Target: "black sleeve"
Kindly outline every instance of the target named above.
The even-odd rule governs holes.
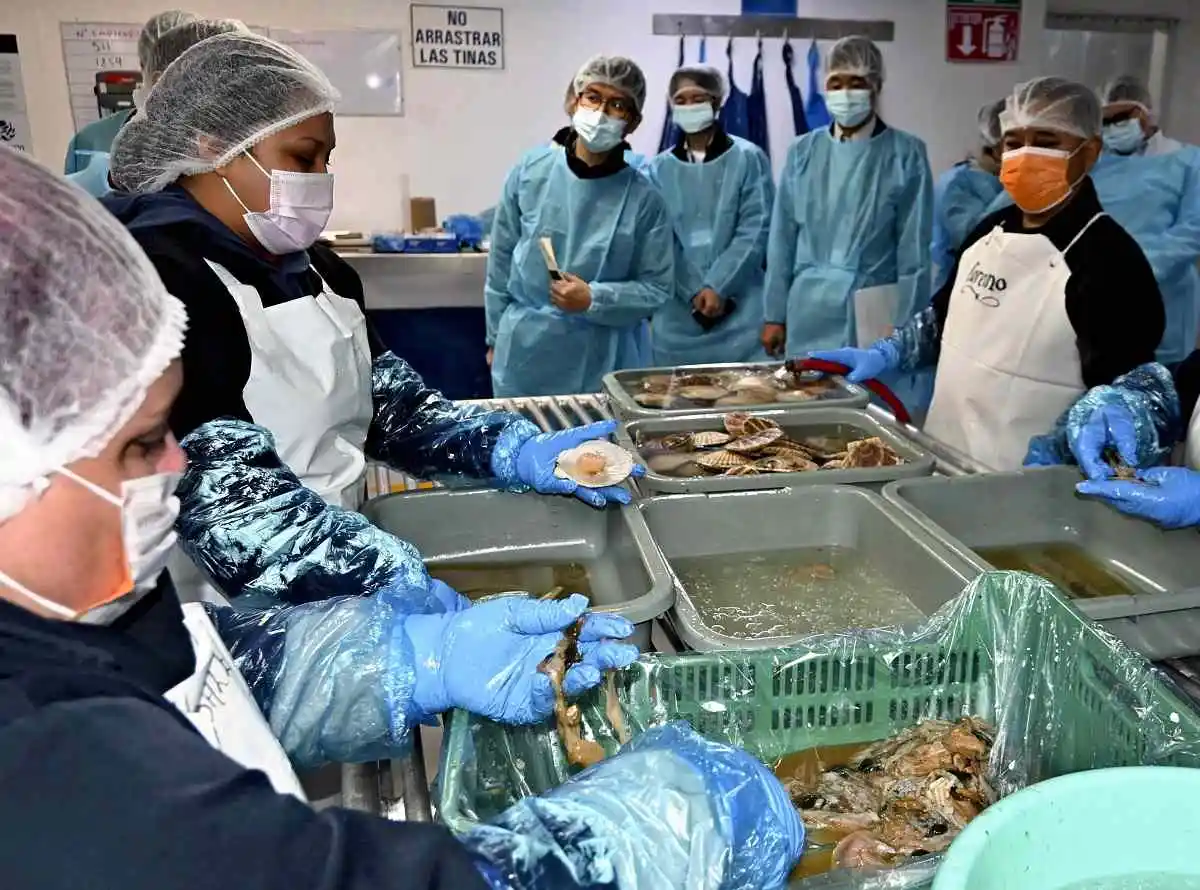
[[[1200,350],[1196,350],[1180,363],[1174,373],[1174,379],[1180,402],[1182,423],[1186,431],[1197,403],[1200,399]]]
[[[355,300],[366,317],[365,295],[361,279],[357,272],[328,245],[319,242],[309,249],[310,263],[335,293],[345,298]],[[367,315],[367,326],[373,360],[388,350]]]
[[[1003,221],[1008,208],[1004,208],[984,218],[968,235],[956,254],[953,269],[943,285],[933,296],[931,302],[935,313],[940,343],[940,332],[944,331],[951,295],[954,291],[961,258],[968,248],[980,240]]]
[[[0,736],[0,810],[4,831],[0,833],[0,859],[5,890],[109,890],[401,890],[487,890],[470,854],[442,827],[386,820],[336,807],[317,812],[295,798],[275,793],[262,773],[242,769],[161,706],[134,699],[95,698],[46,707],[8,725]]]
[[[1165,328],[1165,313],[1162,297],[1151,266],[1133,238],[1109,216],[1097,220],[1066,256],[1071,273],[1066,286],[1066,311],[1076,334],[1083,381],[1088,388],[1111,383],[1119,376],[1144,363],[1153,362]]]

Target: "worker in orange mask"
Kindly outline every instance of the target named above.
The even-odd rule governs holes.
[[[1152,359],[1166,324],[1162,298],[1151,267],[1133,238],[1103,210],[1089,174],[1101,151],[1102,107],[1089,87],[1057,77],[1043,77],[1015,86],[999,119],[1003,130],[1000,181],[1014,203],[986,217],[965,240],[953,273],[925,310],[890,336],[865,349],[841,349],[813,354],[852,366],[849,379],[857,383],[889,371],[937,366],[934,395],[924,431],[996,470],[1018,469],[1024,463],[1062,463],[1056,431],[1065,412],[1088,388],[1106,383]]]

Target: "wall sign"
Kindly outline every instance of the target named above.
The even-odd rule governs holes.
[[[500,70],[504,68],[503,9],[489,8],[411,4],[412,49],[414,67],[439,67],[473,69]]]
[[[948,0],[946,10],[947,60],[951,62],[994,63],[1013,62],[1017,60],[1021,17],[1021,0]]]
[[[143,24],[70,22],[61,24],[60,32],[75,127],[77,131],[87,124],[99,119],[100,115],[95,91],[97,74],[106,71],[140,72],[137,45]]]
[[[31,152],[30,133],[16,35],[0,34],[0,144],[26,152]]]

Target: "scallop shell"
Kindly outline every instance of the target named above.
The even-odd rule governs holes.
[[[899,456],[881,439],[877,437],[870,437],[848,443],[846,456],[843,460],[844,467],[867,468],[889,466],[894,466],[900,462]]]
[[[730,442],[725,446],[727,450],[738,453],[750,453],[758,451],[771,444],[783,436],[783,431],[777,427],[747,434]]]
[[[606,440],[593,440],[562,452],[557,457],[555,475],[561,478],[570,478],[583,487],[596,488],[617,484],[630,476],[634,465],[634,457],[626,450]],[[589,468],[588,464],[597,460],[601,461],[596,469]]]
[[[806,471],[819,469],[820,465],[811,459],[808,454],[800,450],[787,447],[779,448],[771,446],[761,452],[768,458],[782,462],[789,466],[794,471]]]
[[[698,455],[695,459],[696,463],[707,469],[720,470],[726,470],[733,467],[747,465],[753,462],[750,458],[728,451],[716,451]]]
[[[766,457],[755,461],[753,465],[759,472],[768,473],[785,473],[798,471],[798,468],[785,458],[777,457]]]
[[[779,424],[768,418],[756,416],[749,416],[743,424],[743,436],[768,430],[775,430],[780,429]]]
[[[740,465],[732,467],[725,471],[723,475],[731,477],[744,476],[753,476],[760,475],[761,471],[752,464]]]
[[[744,412],[732,412],[724,416],[723,421],[726,431],[735,437],[739,437],[745,434],[746,430],[745,426],[752,416]]]
[[[685,451],[691,448],[692,442],[692,434],[688,433],[675,433],[663,437],[657,441],[658,446],[669,451]]]
[[[647,391],[635,395],[634,399],[640,406],[651,408],[668,408],[677,401],[675,396],[665,392]]]
[[[674,388],[700,386],[721,387],[721,381],[717,376],[708,374],[683,374],[672,378],[672,384]]]
[[[659,374],[645,377],[641,382],[642,390],[647,393],[660,394],[665,394],[674,386],[674,380],[671,375]]]
[[[777,400],[781,402],[804,402],[819,399],[818,395],[803,389],[784,390],[777,394]]]
[[[699,401],[715,401],[727,395],[728,391],[722,387],[714,385],[691,385],[681,387],[676,391],[678,395],[690,400]]]
[[[749,375],[736,379],[728,384],[727,388],[733,392],[740,392],[746,390],[758,390],[773,391],[778,388],[770,377],[753,375]]]
[[[702,431],[691,434],[691,446],[697,448],[707,448],[724,445],[729,442],[734,438],[731,434],[719,431]]]

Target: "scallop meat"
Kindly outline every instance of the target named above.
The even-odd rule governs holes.
[[[606,440],[593,440],[560,453],[556,461],[555,475],[561,478],[570,478],[583,487],[596,488],[618,484],[630,476],[634,466],[634,456],[624,449]]]

